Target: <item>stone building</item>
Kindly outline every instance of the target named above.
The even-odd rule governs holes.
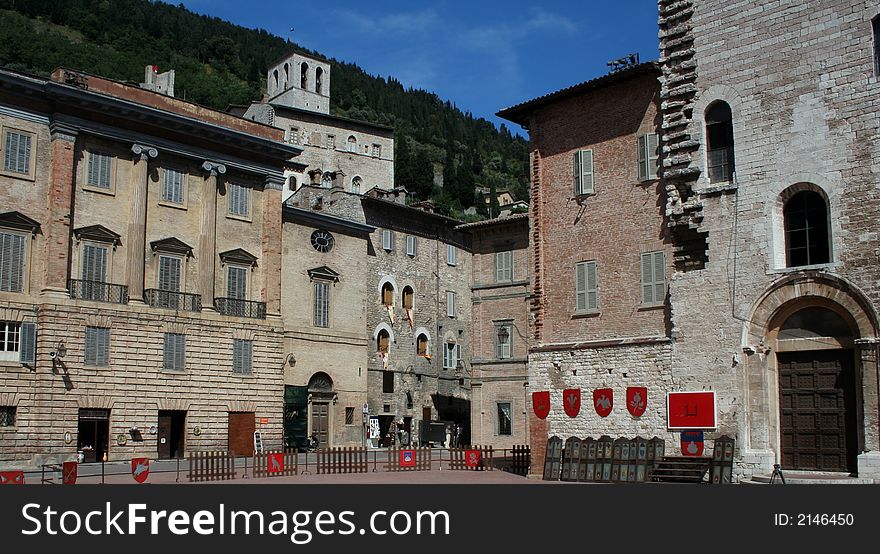
[[[470,423],[470,393],[473,370],[470,363],[472,310],[470,285],[472,276],[469,233],[457,228],[461,222],[433,213],[428,204],[416,207],[406,205],[406,190],[386,191],[376,187],[363,195],[353,194],[338,184],[329,189],[305,185],[287,202],[292,207],[331,215],[373,227],[366,245],[365,300],[367,351],[366,365],[368,409],[370,417],[378,418],[380,435],[372,444],[389,444],[392,429],[406,429],[414,441],[418,437],[420,421],[441,421],[461,427],[461,440],[469,443]],[[343,265],[341,270],[352,275],[360,269]],[[346,264],[361,263],[351,259]]]
[[[507,448],[528,443],[528,415],[532,408],[527,388],[528,374],[530,272],[532,259],[529,247],[529,218],[527,213],[508,217],[461,225],[457,229],[471,233],[473,278],[471,285],[472,305],[472,335],[471,440],[472,444],[491,445],[497,448]]]
[[[69,459],[82,450],[86,460],[178,457],[191,450],[230,449],[241,455],[252,451],[254,429],[261,429],[265,443],[280,445],[282,435],[284,340],[281,318],[282,175],[302,149],[284,142],[281,130],[128,85],[60,68],[48,80],[0,69],[0,188],[0,338],[0,461]]]
[[[271,65],[268,71],[267,100],[245,107],[233,107],[232,113],[241,113],[244,117],[283,129],[288,143],[304,149],[299,161],[306,165],[302,170],[285,172],[287,183],[283,196],[286,201],[300,185],[311,184],[330,188],[335,182],[346,190],[360,195],[375,187],[390,190],[394,182],[394,147],[393,128],[381,125],[330,115],[330,78],[331,68],[329,62],[294,52]]]
[[[877,223],[880,212],[880,122],[878,118],[880,6],[876,1],[850,0],[757,2],[701,0],[659,2],[662,70],[664,182],[676,273],[670,284],[671,322],[676,352],[671,370],[682,387],[713,387],[718,395],[720,430],[737,434],[737,460],[744,473],[767,472],[775,461],[787,469],[847,472],[870,478],[880,477],[877,345],[880,296],[880,230]]]
[[[673,356],[666,289],[672,268],[672,246],[665,229],[663,192],[658,179],[659,67],[650,63],[630,67],[503,110],[498,115],[529,128],[531,151],[531,340],[528,363],[528,391],[551,391],[551,409],[548,419],[536,419],[529,397],[527,408],[533,455],[532,470],[541,473],[547,436],[666,436],[664,393],[674,386],[670,369]],[[627,412],[625,396],[627,387],[648,387],[648,400],[646,412],[638,418]],[[593,390],[612,388],[614,410],[605,418],[599,416],[593,406]],[[579,415],[570,418],[563,410],[562,391],[580,388],[582,397]]]

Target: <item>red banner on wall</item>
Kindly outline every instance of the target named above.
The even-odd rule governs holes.
[[[713,429],[717,428],[716,415],[716,397],[714,391],[700,391],[696,392],[672,392],[667,394],[667,425],[669,429]]]
[[[544,419],[549,415],[550,407],[550,395],[549,391],[532,392],[533,409],[536,416],[540,419]]]

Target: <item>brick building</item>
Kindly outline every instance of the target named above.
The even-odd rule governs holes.
[[[0,175],[0,321],[3,343],[0,352],[0,461],[71,458],[79,449],[87,460],[122,460],[133,456],[176,457],[189,450],[231,449],[242,455],[251,451],[258,420],[267,444],[281,444],[283,335],[281,317],[281,195],[283,172],[302,149],[283,142],[283,131],[132,86],[73,71],[58,70],[47,80],[0,69],[0,157],[4,161]]]

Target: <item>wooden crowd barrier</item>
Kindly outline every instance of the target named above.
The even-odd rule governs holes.
[[[236,478],[235,465],[235,455],[231,452],[221,451],[188,452],[189,467],[188,480],[192,482],[229,480]]]

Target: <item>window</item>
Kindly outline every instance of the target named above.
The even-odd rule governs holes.
[[[353,136],[349,136],[347,140],[347,144],[348,152],[352,153],[356,153],[357,151],[357,139]]]
[[[174,169],[165,169],[164,174],[163,191],[162,195],[163,201],[178,204],[184,204],[185,180],[186,175],[182,172]]]
[[[494,326],[494,335],[495,359],[508,359],[512,357],[513,322],[509,321],[496,322]]]
[[[665,252],[650,252],[641,254],[641,267],[642,305],[647,306],[656,306],[664,304],[666,293],[665,270]]]
[[[458,345],[453,342],[448,342],[444,344],[443,369],[451,369],[455,368],[457,363],[460,359],[460,350]]]
[[[345,425],[353,425],[355,416],[355,407],[345,407]]]
[[[32,172],[32,164],[33,134],[10,130],[6,130],[3,139],[3,167],[4,171],[21,175],[30,175]]]
[[[351,187],[351,192],[355,194],[361,194],[363,180],[359,177],[353,177]]]
[[[455,266],[456,264],[457,254],[456,247],[452,245],[447,245],[447,264],[451,266]]]
[[[317,67],[315,74],[315,92],[322,95],[323,81],[323,68]]]
[[[88,154],[88,171],[86,184],[93,187],[106,189],[110,189],[112,184],[111,180],[112,158],[108,154],[91,151]]]
[[[290,127],[288,134],[288,142],[297,146],[300,142],[299,137],[299,129],[296,127]]]
[[[330,285],[325,282],[316,282],[314,288],[315,293],[314,300],[314,325],[317,327],[329,327],[329,295]]]
[[[106,281],[106,274],[108,250],[106,246],[91,244],[83,244],[82,267],[81,280],[102,283]]]
[[[457,312],[456,309],[456,293],[452,291],[447,291],[446,295],[447,299],[447,315],[450,317],[455,317]]]
[[[325,188],[331,188],[333,183],[333,177],[329,172],[325,172],[322,176],[321,181],[321,186]]]
[[[171,371],[184,371],[185,367],[185,341],[186,337],[184,334],[172,333],[164,333],[163,369]]]
[[[288,177],[287,182],[288,186],[288,190],[292,191],[296,191],[297,190],[298,182],[296,176],[292,175]]]
[[[247,300],[248,296],[248,288],[247,284],[248,276],[248,270],[242,267],[230,266],[227,273],[227,298],[243,300]]]
[[[249,188],[233,183],[228,183],[228,210],[230,214],[245,217],[249,215]]]
[[[326,148],[329,149],[333,150],[336,148],[335,135],[328,134],[326,137]]]
[[[657,133],[651,133],[640,136],[638,140],[639,178],[640,181],[646,181],[656,179],[658,174],[659,162],[659,142]]]
[[[394,372],[390,371],[383,371],[383,393],[394,393]]]
[[[813,191],[807,190],[794,194],[787,202],[783,210],[786,248],[786,259],[787,267],[794,267],[828,263],[830,259],[830,243],[828,229],[828,218],[827,205],[822,195]]]
[[[11,292],[22,292],[24,288],[25,239],[25,236],[6,231],[0,231],[0,291]]]
[[[404,309],[408,310],[412,310],[414,306],[414,291],[412,287],[406,286],[403,290],[402,294],[403,300],[403,305]]]
[[[593,150],[581,150],[574,153],[573,158],[573,172],[574,192],[576,196],[580,196],[594,193],[594,177],[593,154]]]
[[[382,148],[380,144],[373,144],[372,147],[372,156],[377,158],[381,158]]]
[[[15,361],[19,359],[20,346],[21,326],[20,322],[6,321],[0,321],[0,360],[7,361]]]
[[[306,62],[302,62],[301,67],[301,71],[300,88],[305,89],[307,88],[308,78],[308,65]]]
[[[497,252],[495,258],[495,272],[496,282],[511,282],[513,275],[513,251]]]
[[[181,269],[182,261],[179,257],[160,255],[159,260],[158,289],[163,291],[180,292]]]
[[[0,406],[0,427],[15,427],[16,411],[16,406]]]
[[[382,304],[387,307],[389,306],[393,306],[394,294],[394,288],[392,284],[388,282],[382,284],[381,295]]]
[[[424,357],[428,355],[428,337],[424,334],[419,334],[416,340],[417,351],[417,355]]]
[[[581,312],[598,311],[597,261],[595,261],[576,263],[576,311]]]
[[[253,341],[245,339],[233,339],[233,373],[240,374],[252,374]]]
[[[85,335],[85,365],[104,367],[109,366],[109,351],[110,329],[99,327],[87,327]]]
[[[413,257],[416,255],[417,247],[417,237],[410,235],[406,236],[406,254],[411,257]]]
[[[880,77],[880,15],[879,15],[872,20],[873,32],[873,50],[874,56],[875,76]]]
[[[393,250],[394,240],[394,236],[393,231],[387,229],[383,229],[382,234],[382,248],[389,252]]]
[[[734,156],[734,138],[732,120],[732,113],[729,105],[722,101],[716,101],[709,106],[705,114],[707,142],[707,165],[709,180],[713,182],[728,182],[732,180],[735,171]]]
[[[512,408],[511,403],[507,402],[497,402],[498,426],[498,434],[508,436],[512,434]]]
[[[311,235],[310,240],[312,247],[319,252],[324,253],[330,252],[333,248],[335,244],[335,239],[331,233],[323,230],[316,230]]]
[[[389,350],[390,336],[387,330],[381,329],[377,335],[377,351],[382,354],[387,354]]]

